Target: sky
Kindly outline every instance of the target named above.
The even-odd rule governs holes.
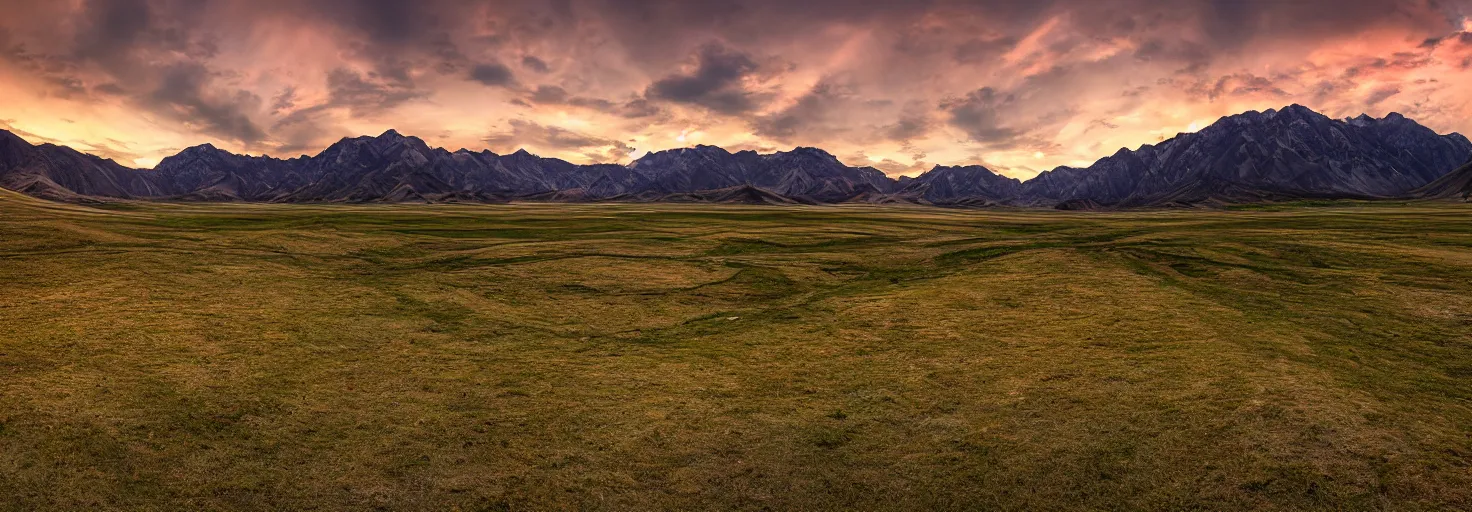
[[[999,0],[995,1],[743,0],[0,0],[0,126],[36,143],[53,142],[144,168],[185,147],[205,143],[236,152],[287,157],[316,153],[343,137],[374,135],[391,128],[445,148],[511,152],[521,149],[578,163],[627,163],[647,152],[704,144],[768,152],[815,145],[851,165],[878,167],[893,176],[916,175],[936,165],[983,165],[1022,180],[1059,165],[1086,166],[1101,157],[1204,127],[1222,116],[1298,103],[1334,117],[1400,112],[1440,132],[1472,132],[1472,0]]]

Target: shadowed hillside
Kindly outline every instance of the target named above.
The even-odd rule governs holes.
[[[1214,205],[1307,199],[1382,199],[1403,197],[1445,175],[1472,156],[1472,143],[1459,134],[1440,135],[1398,114],[1336,121],[1299,105],[1226,117],[1205,129],[1133,150],[1123,149],[1085,169],[1061,167],[1024,182],[999,175],[983,166],[937,167],[913,179],[894,180],[875,168],[849,166],[823,150],[808,147],[768,154],[703,146],[650,153],[627,165],[577,165],[520,151],[507,155],[430,147],[421,139],[390,130],[378,136],[343,139],[316,155],[289,159],[235,155],[206,143],[165,159],[153,170],[136,170],[58,146],[33,146],[9,133],[0,133],[0,186],[57,201],[102,198],[309,203],[554,202],[749,202],[782,204],[903,203],[951,206],[1021,206],[1081,209]]]

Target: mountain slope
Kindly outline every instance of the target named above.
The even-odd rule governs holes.
[[[1146,206],[1216,202],[1237,202],[1287,198],[1391,198],[1430,183],[1465,161],[1472,152],[1472,143],[1457,133],[1443,136],[1395,113],[1379,120],[1363,116],[1348,120],[1334,120],[1297,104],[1278,111],[1250,112],[1222,119],[1203,130],[1131,151],[1123,149],[1085,169],[1064,167],[1044,173],[1024,184],[1018,200],[1034,204],[1059,203],[1071,200],[1091,200],[1105,205]]]
[[[851,167],[843,164],[833,155],[817,148],[797,148],[792,151],[761,155],[753,151],[743,151],[733,154],[719,147],[702,145],[691,148],[655,152],[640,158],[628,166],[645,180],[641,187],[648,191],[671,194],[749,186],[758,188],[799,201],[824,203],[847,201],[866,194],[884,194],[895,190],[895,182],[876,169]]]
[[[980,166],[938,166],[915,178],[892,179],[874,168],[848,166],[824,150],[806,147],[769,154],[701,146],[650,153],[627,165],[578,165],[521,151],[507,155],[430,147],[421,139],[389,130],[375,137],[344,138],[316,155],[287,160],[235,154],[204,144],[167,157],[154,170],[137,170],[53,144],[34,145],[0,130],[0,187],[64,201],[95,197],[220,201],[333,202],[676,201],[724,201],[770,203],[904,202],[959,206],[1009,205],[1078,208],[1114,208],[1228,203],[1307,198],[1392,198],[1423,190],[1472,157],[1472,142],[1457,134],[1441,135],[1400,115],[1334,120],[1296,104],[1285,108],[1225,117],[1204,129],[1133,150],[1122,149],[1086,168],[1058,167],[1023,183]],[[1454,183],[1436,189],[1456,190]]]
[[[209,144],[186,148],[178,154],[164,159],[154,169],[162,188],[167,195],[196,200],[224,200],[269,201],[316,181],[321,174],[303,174],[297,160],[281,160],[273,158],[238,155],[220,150]]]
[[[908,180],[898,195],[924,202],[943,205],[984,202],[998,203],[1017,200],[1022,184],[1018,179],[1002,176],[983,166],[950,167],[946,166],[937,166],[913,180]]]
[[[8,131],[0,130],[0,187],[38,197],[60,200],[72,200],[88,196],[124,198],[161,196],[166,194],[153,173],[125,167],[113,161],[81,153],[67,147],[45,144],[34,146]]]
[[[1421,188],[1411,192],[1409,196],[1413,198],[1426,199],[1459,199],[1465,201],[1472,201],[1472,161],[1469,161],[1460,168]]]

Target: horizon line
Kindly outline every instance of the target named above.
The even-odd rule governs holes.
[[[463,147],[453,150],[443,146],[435,146],[416,135],[405,135],[396,128],[388,128],[378,135],[345,136],[315,152],[284,158],[265,153],[253,154],[249,151],[237,152],[219,148],[212,140],[182,148],[150,167],[136,167],[122,164],[115,159],[80,150],[67,145],[50,142],[35,143],[16,133],[13,127],[0,127],[0,131],[10,134],[33,146],[51,146],[62,147],[130,169],[142,171],[152,171],[165,160],[178,156],[191,149],[206,147],[238,156],[286,161],[319,157],[332,147],[347,141],[362,139],[379,139],[391,134],[420,141],[433,150],[441,150],[451,154],[464,152],[474,154],[488,153],[500,157],[524,153],[538,158],[556,160],[578,166],[610,165],[630,167],[641,159],[659,153],[697,149],[703,147],[714,147],[732,155],[751,151],[762,157],[789,153],[804,149],[818,150],[832,157],[846,167],[860,169],[867,168],[876,170],[891,180],[917,177],[941,168],[959,168],[980,167],[996,175],[1022,182],[1030,181],[1044,174],[1062,169],[1085,169],[1125,151],[1135,152],[1174,140],[1182,136],[1201,132],[1229,118],[1252,114],[1276,113],[1297,107],[1321,116],[1331,121],[1344,123],[1361,118],[1382,121],[1396,116],[1426,127],[1413,119],[1393,110],[1382,117],[1375,117],[1363,112],[1356,116],[1334,118],[1297,102],[1282,107],[1263,110],[1250,110],[1222,116],[1211,123],[1196,130],[1178,132],[1173,136],[1151,143],[1141,143],[1133,148],[1125,146],[1097,158],[1082,166],[1060,165],[1045,169],[1039,169],[1035,175],[1025,179],[1009,176],[997,171],[996,167],[985,163],[951,164],[936,163],[914,176],[892,175],[872,165],[853,165],[824,148],[813,146],[794,146],[787,151],[777,150],[767,153],[749,149],[733,151],[719,144],[699,144],[643,152],[641,156],[626,163],[609,162],[575,163],[561,158],[542,156],[522,146],[509,153],[499,153],[487,147],[478,151]],[[1441,133],[1427,127],[1439,136],[1462,135],[1455,131]]]

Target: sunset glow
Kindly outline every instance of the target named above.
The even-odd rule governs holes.
[[[438,146],[512,152],[518,148],[579,163],[626,163],[645,152],[702,144],[767,152],[801,146],[821,146],[852,165],[875,165],[892,175],[915,175],[935,165],[983,164],[1020,179],[1059,165],[1085,165],[1102,156],[1197,129],[1224,115],[1300,103],[1331,116],[1405,114],[1438,131],[1472,132],[1472,12],[1464,1],[1144,2],[1135,0],[1031,2],[716,2],[636,1],[494,2],[463,0],[394,1],[78,0],[57,2],[6,2],[0,32],[0,126],[36,143],[55,142],[146,168],[184,147],[208,142],[233,151],[285,157],[316,153],[335,140],[394,128]]]

